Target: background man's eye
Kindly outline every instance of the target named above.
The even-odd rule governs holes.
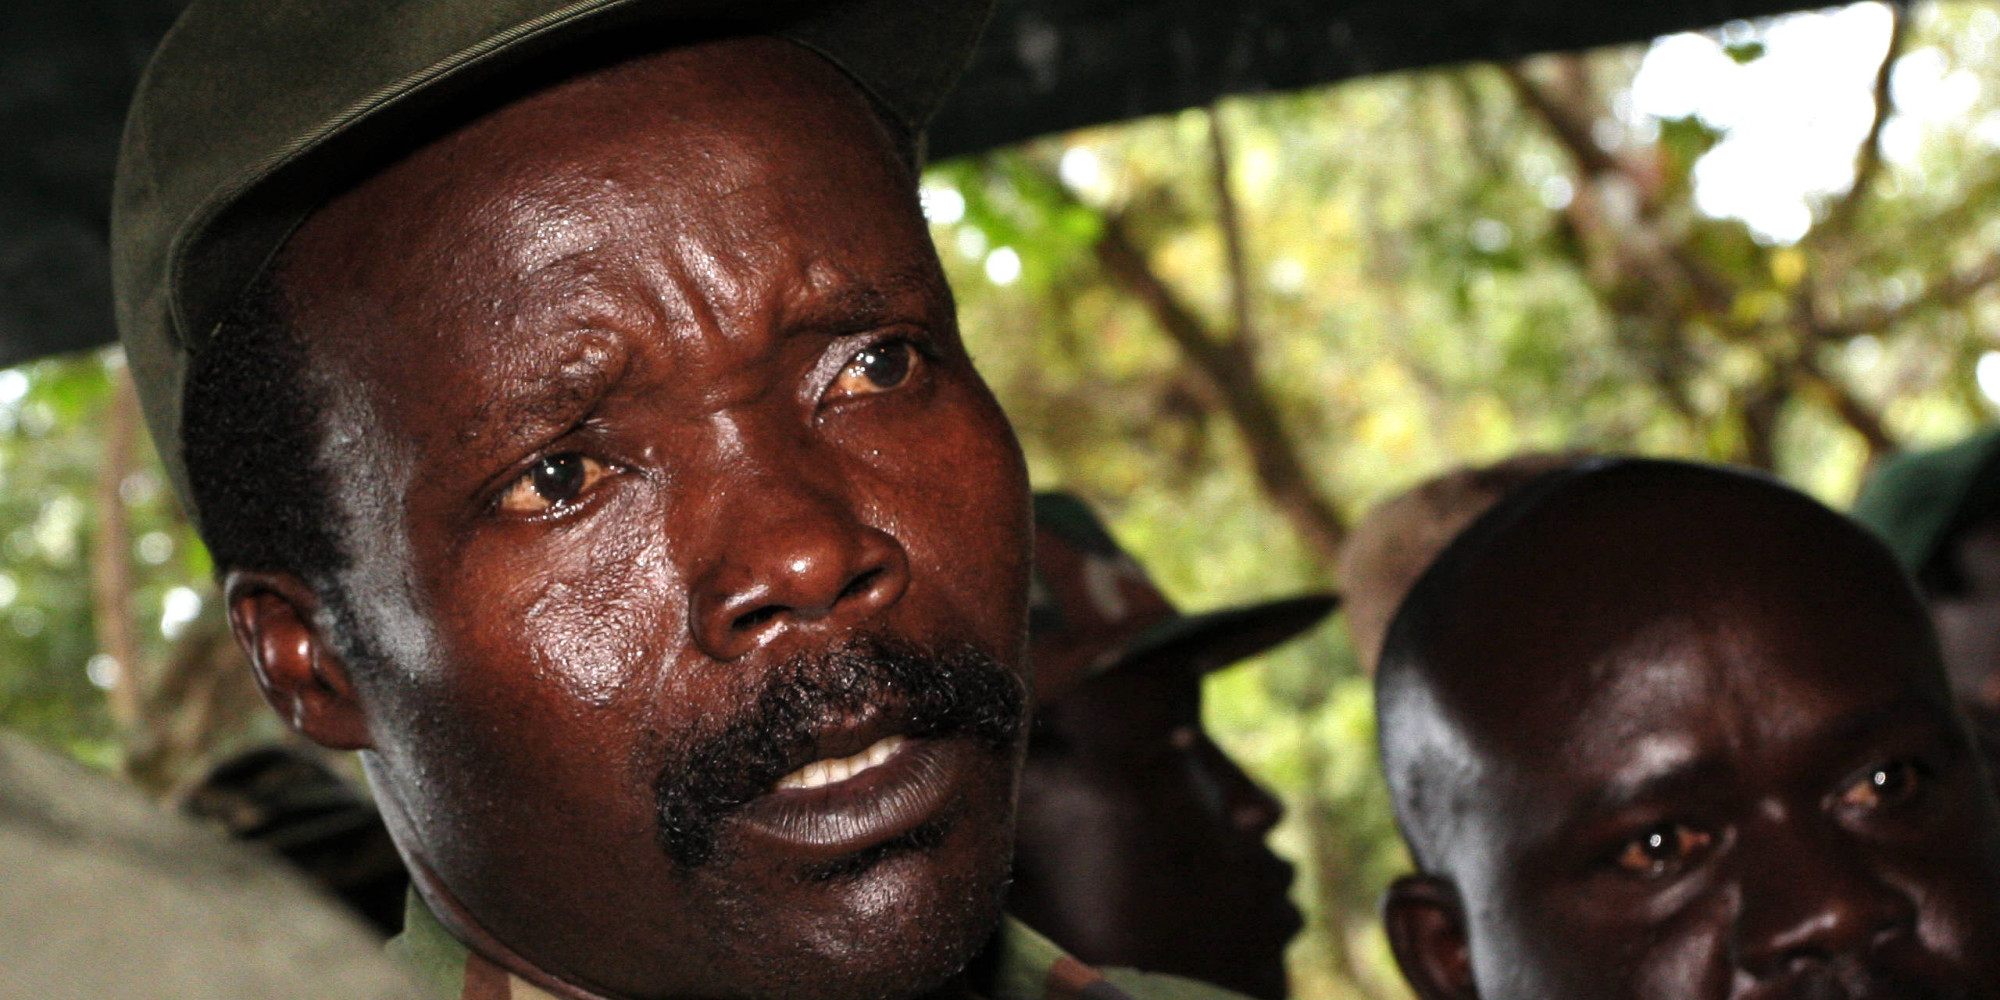
[[[913,345],[904,340],[891,340],[872,345],[858,352],[848,360],[827,393],[830,398],[864,395],[895,389],[908,381],[921,360]]]
[[[571,452],[546,457],[536,462],[510,485],[500,504],[502,510],[510,513],[531,514],[561,507],[574,501],[606,475],[608,470],[603,464],[580,453]]]
[[[1618,865],[1626,871],[1648,876],[1662,875],[1683,865],[1705,850],[1713,841],[1713,834],[1676,823],[1663,823],[1648,830],[1624,845],[1616,860]]]
[[[1841,792],[1839,799],[1842,805],[1855,808],[1874,809],[1896,804],[1914,797],[1921,788],[1924,777],[1917,765],[1908,761],[1896,761],[1869,769]]]

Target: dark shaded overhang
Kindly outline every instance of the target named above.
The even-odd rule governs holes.
[[[1581,3],[1556,0],[1247,0],[1004,0],[963,84],[933,125],[930,154],[941,159],[1014,143],[1033,136],[1205,104],[1221,96],[1293,89],[1379,72],[1628,42],[1807,6],[1775,0],[1660,0]],[[112,165],[124,107],[148,52],[181,6],[181,0],[9,0],[0,6],[0,229],[0,367],[48,354],[98,347],[114,340],[106,245]]]

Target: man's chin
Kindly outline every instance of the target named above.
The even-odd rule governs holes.
[[[755,984],[747,994],[765,1000],[905,1000],[935,992],[959,973],[988,940],[999,922],[1011,851],[1007,837],[993,837],[992,820],[960,814],[840,858],[783,865],[789,886],[769,886],[774,892],[716,900],[735,943],[725,946],[738,974],[731,981]]]

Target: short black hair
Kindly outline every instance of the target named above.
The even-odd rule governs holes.
[[[351,565],[350,552],[333,490],[334,475],[321,448],[329,400],[327,387],[315,378],[305,337],[289,319],[275,268],[267,268],[232,308],[209,341],[190,361],[183,397],[182,446],[197,527],[209,550],[218,580],[231,570],[289,573],[307,583],[319,600],[320,625],[331,645],[351,668],[381,661],[378,647],[358,624],[340,573]]]
[[[317,587],[330,588],[335,574],[348,565],[331,490],[332,477],[319,448],[326,401],[310,375],[308,347],[287,317],[274,269],[267,268],[233,307],[208,343],[190,359],[184,392],[181,447],[200,533],[209,548],[218,576],[232,569],[291,573]]]

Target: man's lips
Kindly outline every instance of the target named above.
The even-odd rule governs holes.
[[[780,779],[776,786],[778,790],[791,789],[811,789],[846,781],[886,762],[908,742],[903,736],[893,734],[878,740],[858,753],[846,757],[821,759],[806,765]]]
[[[847,756],[817,759],[784,776],[770,791],[746,804],[733,817],[747,837],[778,842],[780,848],[811,861],[829,860],[862,851],[910,833],[940,817],[984,755],[972,741],[961,739],[933,740],[889,734]]]

